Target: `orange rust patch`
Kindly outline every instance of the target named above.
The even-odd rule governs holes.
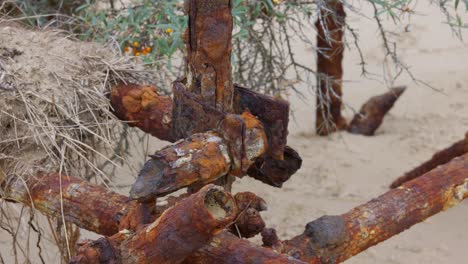
[[[146,86],[142,89],[141,102],[141,106],[145,109],[146,109],[154,105],[158,102],[158,95],[155,90],[151,87],[150,86]]]
[[[218,144],[214,142],[211,142],[205,145],[204,152],[199,155],[195,155],[194,160],[195,164],[198,168],[200,177],[202,181],[211,180],[215,177],[220,175],[226,172],[229,165],[225,159],[219,148]]]
[[[241,117],[244,121],[247,129],[252,128],[258,127],[259,128],[263,128],[263,126],[261,122],[254,116],[249,112],[248,111],[244,111],[241,116]]]
[[[122,102],[123,104],[125,109],[130,113],[136,113],[140,111],[141,111],[141,101],[130,96],[125,96],[122,98]]]
[[[172,99],[168,96],[162,96],[158,95],[156,87],[133,84],[121,84],[112,88],[111,95],[111,104],[115,115],[121,120],[128,121],[130,126],[135,126],[146,132],[163,140],[174,141],[171,133],[172,121]]]

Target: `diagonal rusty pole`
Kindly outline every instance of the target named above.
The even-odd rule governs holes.
[[[390,188],[396,188],[400,186],[404,183],[423,175],[433,169],[448,162],[454,158],[468,153],[468,132],[465,133],[465,138],[438,152],[433,155],[431,159],[418,166],[397,179],[390,185]]]
[[[218,234],[235,219],[238,211],[233,197],[219,186],[207,185],[198,192],[182,200],[174,206],[168,209],[155,221],[149,225],[140,227],[134,234],[129,230],[121,232],[113,237],[87,243],[81,247],[78,254],[70,263],[133,263],[137,264],[150,263],[173,264],[180,263],[193,252],[208,243],[214,235]],[[100,241],[109,241],[102,246],[98,246]],[[111,252],[114,254],[105,254]]]
[[[280,252],[291,254],[309,263],[340,263],[359,253],[404,231],[414,225],[436,214],[455,206],[468,197],[468,154],[465,154],[417,178],[389,191],[382,195],[339,216],[324,216],[307,224],[305,232],[288,241],[280,243],[268,243],[281,248]]]

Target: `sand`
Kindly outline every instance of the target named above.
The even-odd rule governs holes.
[[[286,239],[302,232],[306,223],[326,214],[340,214],[383,193],[392,180],[429,158],[435,152],[462,138],[468,128],[468,76],[466,66],[468,59],[468,45],[461,42],[453,36],[436,7],[427,7],[421,2],[418,10],[425,16],[413,16],[410,31],[398,38],[401,58],[410,66],[414,75],[438,88],[440,93],[424,86],[417,85],[408,78],[403,78],[394,85],[407,85],[409,89],[397,103],[374,137],[357,136],[346,133],[338,133],[328,137],[319,137],[314,134],[314,97],[306,83],[299,87],[305,98],[292,95],[288,98],[292,104],[293,112],[290,130],[289,144],[297,150],[304,160],[302,169],[286,183],[282,189],[276,189],[246,177],[235,182],[234,191],[253,191],[267,200],[269,210],[263,214],[268,226],[277,228],[280,237]],[[456,207],[438,215],[383,243],[351,259],[346,263],[464,263],[466,258],[464,250],[468,242],[468,233],[464,232],[468,225],[468,203],[464,202]],[[345,53],[345,80],[344,95],[346,103],[354,109],[359,109],[360,105],[370,97],[386,91],[386,86],[381,82],[361,77],[357,51],[353,48]],[[382,75],[383,51],[375,22],[349,13],[349,20],[359,32],[369,72]],[[127,175],[136,175],[134,169],[122,169],[115,180],[124,187],[135,180]],[[296,51],[308,66],[315,60],[312,49],[297,45]],[[152,152],[167,144],[151,137],[148,150]],[[0,240],[0,251],[4,257],[10,252],[9,246]],[[141,163],[145,157],[136,154],[133,161]],[[351,109],[345,109],[345,115],[350,119],[353,113]],[[56,260],[53,251],[48,254],[51,258]],[[404,30],[402,26],[395,29],[400,32]],[[0,230],[0,237],[5,236],[4,232]],[[382,76],[371,76],[380,80]],[[120,191],[124,193],[129,189],[125,188]],[[365,10],[365,14],[371,14],[369,10]],[[83,237],[91,235],[84,232]],[[260,241],[257,236],[254,241]]]

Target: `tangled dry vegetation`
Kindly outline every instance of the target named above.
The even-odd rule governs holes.
[[[0,198],[7,196],[5,186],[19,179],[26,181],[36,176],[39,171],[59,171],[69,175],[74,175],[106,185],[111,183],[105,171],[116,167],[109,165],[126,162],[126,144],[130,144],[125,126],[111,114],[107,94],[110,86],[124,80],[136,80],[143,82],[157,79],[152,72],[148,72],[134,62],[121,56],[117,48],[90,43],[76,41],[70,36],[58,31],[31,31],[10,23],[0,22],[0,184]],[[0,226],[16,239],[19,222],[24,216],[13,220],[12,214],[6,212],[10,206],[0,199]],[[59,238],[62,231],[56,222],[54,229],[56,242],[60,243]],[[27,255],[29,250],[20,249],[17,251]],[[16,247],[18,243],[11,243]]]

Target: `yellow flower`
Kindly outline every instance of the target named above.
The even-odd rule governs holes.
[[[166,31],[166,33],[171,34],[173,31],[173,29],[171,28],[167,28]]]
[[[282,1],[280,0],[273,0],[271,1],[275,4],[278,4]]]

